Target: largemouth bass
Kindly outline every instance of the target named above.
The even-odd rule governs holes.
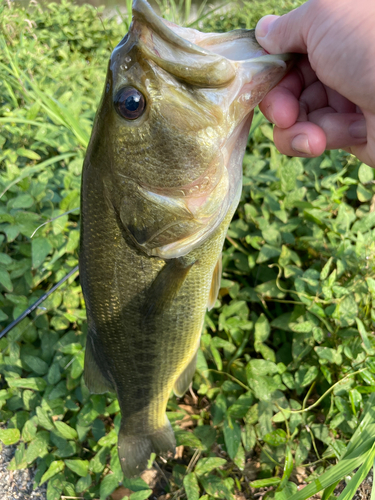
[[[192,380],[205,311],[215,303],[220,284],[222,247],[228,226],[238,203],[241,191],[242,165],[253,109],[265,95],[287,72],[289,55],[269,56],[257,43],[252,30],[239,30],[224,34],[208,34],[177,26],[158,17],[145,0],[134,0],[133,19],[128,33],[115,49],[110,59],[105,87],[85,159],[82,177],[80,275],[87,308],[88,330],[85,363],[85,382],[92,393],[116,392],[122,415],[118,441],[119,456],[124,474],[128,477],[140,474],[146,468],[151,452],[160,454],[175,450],[175,437],[165,412],[168,399],[172,390],[179,396],[183,395]]]

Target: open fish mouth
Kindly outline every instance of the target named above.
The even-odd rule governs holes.
[[[256,42],[254,30],[238,30],[227,33],[202,33],[194,29],[181,27],[159,17],[145,0],[134,0],[133,5],[133,17],[129,32],[112,53],[110,68],[115,76],[113,94],[128,84],[136,86],[144,95],[148,95],[148,104],[144,115],[131,126],[141,125],[152,116],[153,109],[158,109],[160,123],[163,119],[166,127],[180,127],[180,133],[189,128],[194,132],[196,149],[212,150],[210,159],[202,164],[196,175],[186,175],[188,182],[181,182],[182,176],[165,180],[148,176],[136,179],[137,173],[129,173],[130,183],[134,181],[140,202],[127,207],[120,218],[137,246],[148,255],[169,259],[183,256],[204,242],[218,228],[228,211],[238,204],[242,182],[242,163],[253,110],[271,88],[277,84],[289,69],[293,59],[291,54],[270,55]],[[146,204],[153,207],[155,213],[159,210],[161,214],[153,229],[148,222],[140,220],[139,209]],[[140,75],[138,60],[147,65],[147,73],[155,76],[157,83],[150,83],[150,77],[134,80],[134,75]],[[178,159],[178,168],[189,167],[189,157]],[[159,81],[163,82],[169,90],[163,94],[159,92]]]
[[[262,74],[263,78],[273,69],[272,74],[268,79],[272,80],[279,71],[284,73],[286,66],[286,62],[292,59],[292,54],[272,55],[268,54],[257,42],[255,38],[255,30],[237,30],[227,33],[203,33],[191,28],[183,28],[156,15],[150,5],[144,0],[134,0],[133,5],[133,21],[128,35],[132,33],[139,37],[139,43],[145,53],[149,57],[162,68],[180,78],[193,84],[211,87],[218,87],[226,84],[235,78],[238,72],[238,63],[240,63],[247,78]]]

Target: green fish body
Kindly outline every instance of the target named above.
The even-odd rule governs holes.
[[[151,453],[163,454],[175,450],[175,437],[165,413],[168,399],[172,390],[179,396],[184,394],[193,376],[205,311],[215,303],[221,276],[221,253],[226,232],[240,197],[242,172],[241,167],[253,109],[264,96],[286,73],[288,56],[268,56],[257,44],[252,31],[240,30],[226,34],[204,34],[194,30],[176,26],[157,17],[145,0],[135,0],[133,4],[133,21],[128,33],[112,53],[103,95],[94,126],[84,165],[82,178],[80,276],[87,309],[88,329],[85,363],[85,382],[92,393],[116,392],[122,416],[118,441],[119,455],[124,474],[128,477],[140,474],[146,467]]]

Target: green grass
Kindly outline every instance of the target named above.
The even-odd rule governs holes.
[[[334,151],[312,160],[283,157],[272,143],[272,126],[256,113],[244,161],[244,186],[240,205],[230,228],[224,252],[222,287],[215,308],[207,314],[193,387],[194,397],[188,394],[183,401],[171,397],[167,411],[184,451],[181,459],[158,463],[165,472],[171,497],[192,500],[231,499],[237,493],[250,500],[255,492],[269,490],[262,498],[278,500],[303,500],[325,489],[324,500],[333,500],[335,484],[344,478],[352,477],[339,499],[350,500],[375,459],[375,340],[373,332],[375,317],[375,196],[374,171],[343,151]],[[122,22],[99,19],[96,10],[88,6],[77,7],[66,1],[44,7],[32,6],[27,11],[3,2],[0,11],[0,323],[5,326],[78,264],[80,174],[87,141],[103,83],[110,50],[124,35],[130,17],[122,13]],[[0,439],[4,445],[17,444],[17,452],[11,463],[12,470],[37,465],[36,485],[47,482],[47,500],[57,500],[64,496],[105,500],[121,483],[132,491],[131,500],[147,498],[151,492],[146,482],[123,479],[117,456],[118,402],[109,395],[90,396],[82,380],[86,328],[84,304],[78,278],[74,277],[0,341],[0,420],[6,427],[0,430]],[[237,27],[253,27],[261,14],[286,12],[302,2],[270,0],[246,3],[244,10],[209,14],[203,8],[194,24],[189,4],[159,4],[175,21],[192,23],[201,29],[223,31]],[[298,492],[296,471],[310,484]]]

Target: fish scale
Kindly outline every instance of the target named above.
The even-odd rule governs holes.
[[[204,34],[192,29],[180,28],[158,17],[145,0],[134,0],[133,5],[133,20],[128,33],[112,53],[103,95],[95,121],[83,168],[81,202],[80,277],[87,309],[88,329],[85,359],[85,382],[92,393],[116,392],[122,416],[118,440],[119,457],[124,474],[129,477],[139,475],[146,467],[152,452],[163,454],[175,451],[175,436],[166,415],[167,402],[172,389],[178,397],[184,394],[192,380],[205,312],[214,305],[220,284],[221,253],[226,233],[241,194],[242,164],[253,109],[267,91],[279,81],[289,68],[289,56],[268,56],[256,42],[252,31],[242,30],[225,34]]]

